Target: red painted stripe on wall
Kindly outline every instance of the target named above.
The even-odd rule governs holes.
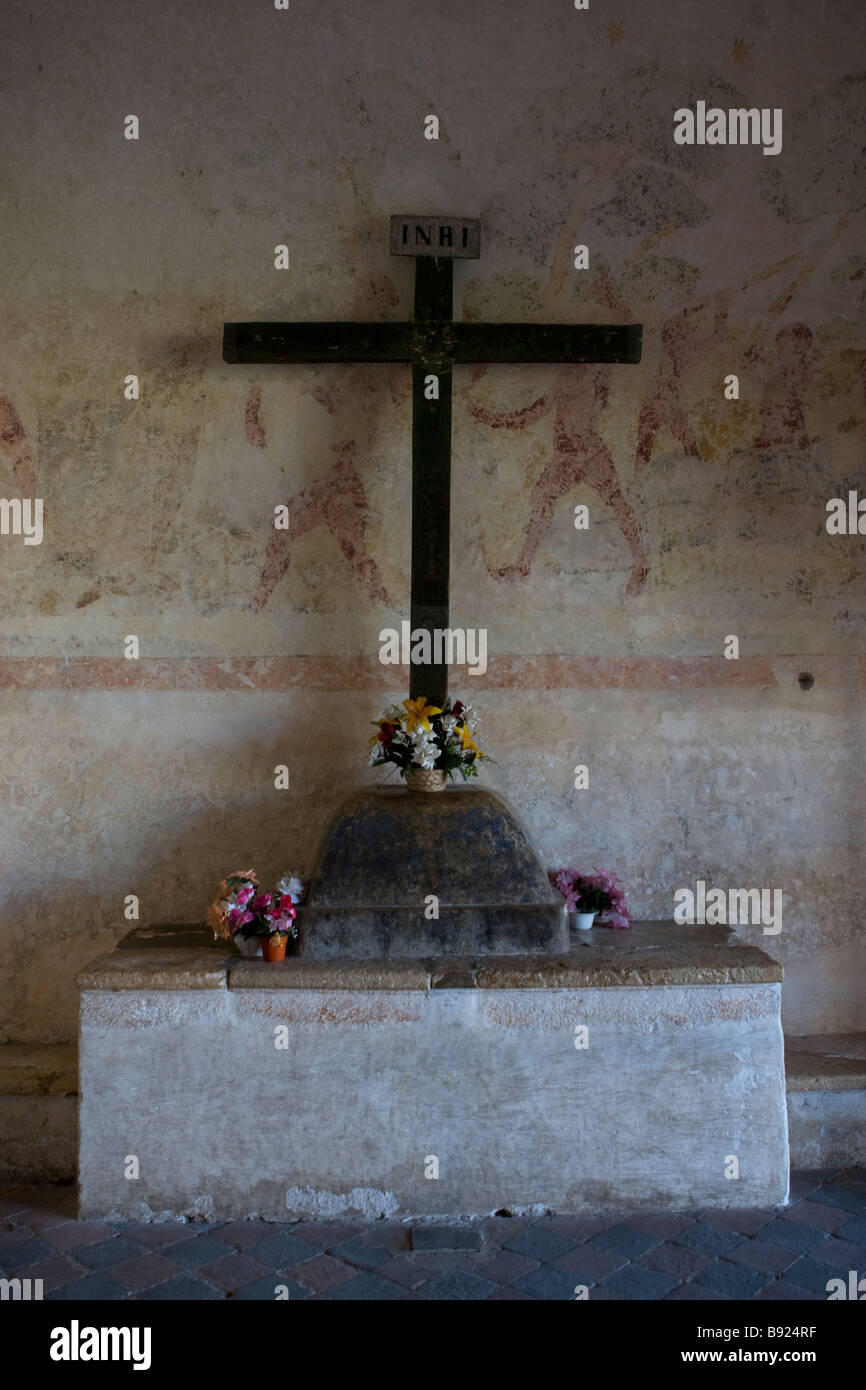
[[[376,657],[345,658],[303,656],[254,658],[167,657],[132,660],[92,657],[68,659],[40,658],[0,661],[0,690],[17,691],[283,691],[393,690],[406,684],[407,667],[383,666]],[[575,655],[509,655],[490,659],[486,674],[472,677],[464,668],[454,667],[454,677],[464,694],[491,689],[553,690],[558,689],[602,690],[607,689],[662,690],[779,686],[790,674],[793,685],[800,670],[811,670],[818,684],[848,685],[866,683],[866,661],[842,657],[745,657],[733,662],[720,657],[671,658],[657,657],[586,657]]]

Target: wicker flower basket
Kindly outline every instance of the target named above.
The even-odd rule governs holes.
[[[405,780],[408,788],[413,791],[420,792],[441,792],[445,790],[447,785],[447,777],[445,771],[438,769],[409,768]]]

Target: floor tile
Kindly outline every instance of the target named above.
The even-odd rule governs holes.
[[[186,1239],[193,1239],[196,1233],[193,1228],[181,1223],[154,1223],[127,1225],[123,1231],[124,1236],[131,1241],[150,1249],[157,1250],[168,1245],[177,1244]]]
[[[423,1298],[433,1300],[479,1300],[487,1298],[498,1287],[491,1281],[468,1271],[454,1271],[435,1276],[423,1289]]]
[[[452,1227],[427,1225],[414,1227],[411,1233],[411,1249],[415,1251],[442,1250],[480,1250],[482,1245],[482,1235],[480,1231],[466,1226],[456,1226]]]
[[[127,1291],[107,1274],[100,1271],[91,1273],[69,1284],[56,1289],[45,1296],[52,1301],[118,1301],[127,1299]]]
[[[574,1299],[576,1285],[586,1281],[582,1281],[551,1265],[542,1265],[521,1276],[512,1285],[517,1291],[525,1293],[537,1300],[552,1301],[569,1301]]]
[[[420,1288],[443,1271],[432,1267],[425,1256],[416,1256],[406,1252],[401,1252],[377,1268],[377,1273],[382,1277],[392,1281],[409,1290],[415,1290]],[[473,1263],[472,1272],[482,1273]]]
[[[43,1297],[47,1297],[48,1293],[74,1281],[89,1273],[86,1269],[71,1257],[61,1254],[54,1254],[35,1264],[16,1269],[15,1277],[22,1279],[41,1279],[43,1283]]]
[[[196,1267],[196,1275],[214,1285],[226,1293],[232,1293],[267,1276],[269,1272],[268,1267],[244,1253],[236,1252],[212,1262]]]
[[[2,1251],[8,1246],[18,1244],[26,1240],[40,1238],[36,1230],[28,1225],[9,1222],[0,1227],[0,1259],[2,1259]]]
[[[759,1238],[747,1242],[726,1254],[726,1259],[756,1272],[771,1275],[780,1274],[799,1258],[798,1253],[776,1244],[769,1244]]]
[[[111,1277],[131,1292],[138,1292],[176,1276],[183,1272],[175,1262],[162,1255],[150,1252],[111,1267]]]
[[[53,1228],[51,1234],[51,1244],[61,1250],[74,1250],[79,1247],[100,1242],[115,1234],[107,1224],[94,1222],[82,1222],[71,1220]]]
[[[162,1253],[186,1269],[194,1269],[198,1266],[235,1253],[232,1247],[211,1236],[199,1235],[192,1240],[179,1242],[162,1248]]]
[[[665,1301],[732,1301],[729,1297],[712,1289],[701,1286],[693,1282],[680,1285],[665,1297]]]
[[[383,1264],[391,1258],[391,1253],[385,1245],[380,1246],[367,1244],[362,1237],[356,1237],[334,1248],[330,1251],[334,1256],[352,1265],[367,1269],[371,1269]]]
[[[27,1236],[20,1240],[4,1246],[0,1252],[0,1270],[13,1271],[25,1265],[30,1265],[57,1253],[52,1247],[36,1236]]]
[[[558,1231],[540,1226],[529,1226],[505,1242],[503,1248],[536,1260],[552,1260],[564,1254],[576,1244],[574,1240]]]
[[[627,1300],[659,1300],[674,1289],[681,1281],[675,1276],[654,1271],[639,1264],[632,1264],[606,1277],[602,1282],[602,1287]]]
[[[219,1239],[224,1243],[241,1250],[245,1250],[262,1240],[277,1234],[274,1223],[262,1221],[254,1221],[246,1222],[241,1221],[229,1223],[220,1230]]]
[[[866,1190],[861,1190],[845,1187],[834,1183],[825,1185],[819,1188],[812,1193],[809,1200],[816,1203],[833,1207],[854,1213],[866,1211]]]
[[[776,1244],[800,1253],[805,1253],[827,1240],[827,1234],[808,1226],[777,1218],[761,1230],[761,1239],[766,1242]]]
[[[354,1276],[355,1270],[341,1260],[329,1255],[318,1255],[292,1267],[288,1272],[290,1277],[317,1293],[344,1279]]]
[[[858,1269],[866,1276],[866,1245],[851,1242],[834,1235],[815,1246],[809,1253],[814,1261],[834,1266],[834,1272],[838,1272],[842,1267]]]
[[[76,1260],[91,1269],[109,1268],[113,1265],[138,1257],[143,1254],[142,1246],[118,1236],[84,1246],[75,1247],[74,1256]]]
[[[692,1214],[682,1213],[662,1214],[637,1214],[633,1216],[629,1216],[627,1224],[632,1227],[664,1239],[670,1239],[688,1226],[693,1225],[696,1217]]]
[[[499,1284],[510,1283],[537,1267],[538,1262],[515,1251],[503,1250],[487,1258],[483,1258],[472,1266],[474,1272]]]
[[[683,1280],[693,1278],[712,1263],[714,1256],[707,1253],[671,1243],[665,1243],[639,1257],[637,1263],[660,1273],[675,1276]]]
[[[780,1212],[780,1219],[807,1226],[830,1234],[843,1225],[850,1215],[842,1210],[818,1203],[810,1198]]]
[[[812,1178],[808,1178],[800,1174],[792,1174],[789,1183],[789,1194],[791,1202],[804,1198],[813,1192],[820,1185]]]
[[[353,1279],[339,1282],[316,1297],[323,1300],[346,1301],[394,1301],[407,1299],[409,1295],[407,1290],[369,1271],[356,1275]]]
[[[45,1233],[46,1239],[51,1240],[50,1233],[60,1225],[65,1224],[71,1219],[68,1211],[64,1210],[37,1209],[29,1208],[22,1215],[26,1217],[25,1223],[28,1229],[37,1234]]]
[[[545,1219],[545,1226],[576,1243],[584,1241],[615,1223],[609,1218],[605,1217],[556,1215]],[[636,1225],[640,1224],[635,1220]]]
[[[828,1296],[827,1284],[832,1278],[841,1277],[847,1280],[848,1269],[834,1270],[826,1264],[813,1259],[810,1254],[799,1258],[797,1262],[786,1272],[786,1276],[791,1282],[819,1294],[826,1300]]]
[[[717,1260],[692,1281],[703,1287],[707,1287],[735,1299],[749,1299],[770,1282],[770,1276],[752,1271],[724,1260]]]
[[[675,1243],[713,1255],[720,1256],[742,1243],[742,1237],[736,1233],[699,1222],[685,1229],[673,1238]]]
[[[645,1230],[641,1230],[624,1223],[612,1226],[590,1238],[587,1244],[609,1250],[633,1259],[660,1243],[660,1238]]]
[[[0,1220],[5,1219],[23,1212],[27,1209],[28,1203],[24,1198],[4,1195],[0,1197]]]
[[[367,1228],[363,1222],[325,1222],[303,1221],[291,1227],[291,1235],[316,1247],[312,1253],[319,1253],[330,1250],[337,1245],[343,1243],[364,1232]]]
[[[600,1247],[584,1244],[578,1246],[553,1262],[554,1267],[572,1277],[575,1283],[594,1284],[628,1263],[627,1256]]]
[[[209,1301],[221,1299],[223,1295],[221,1291],[190,1273],[186,1273],[174,1277],[149,1289],[143,1290],[135,1295],[136,1301]]]
[[[770,1284],[755,1296],[755,1301],[823,1301],[824,1297],[800,1286],[788,1278],[783,1278]]]
[[[272,1269],[287,1270],[318,1253],[311,1244],[288,1234],[279,1234],[257,1241],[247,1253],[260,1264]]]
[[[702,1223],[718,1228],[745,1235],[753,1235],[767,1225],[774,1217],[774,1211],[759,1210],[721,1209],[723,1210],[705,1212],[701,1219]]]
[[[311,1290],[289,1276],[284,1276],[274,1271],[267,1276],[230,1294],[231,1301],[264,1301],[268,1302],[285,1301],[306,1301],[313,1297]],[[280,1298],[276,1298],[279,1290]]]

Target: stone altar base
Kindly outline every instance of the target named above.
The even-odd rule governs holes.
[[[772,1206],[787,1198],[788,1154],[778,965],[722,928],[637,924],[630,933],[596,929],[564,955],[470,960],[306,961],[300,957],[276,966],[226,953],[200,928],[140,928],[82,975],[80,1074],[80,1199],[82,1217],[244,1217],[472,1215],[538,1206],[573,1212],[607,1209]],[[123,1176],[129,1155],[139,1158],[138,1180]],[[588,1029],[586,1049],[574,1046],[581,1025]],[[725,1178],[732,1156],[739,1162],[739,1178]]]
[[[365,788],[351,795],[336,812],[324,839],[312,885],[303,909],[301,952],[306,959],[465,956],[569,951],[569,937],[561,896],[553,888],[514,811],[489,789],[451,787],[443,794],[422,794],[403,788]],[[432,901],[436,904],[436,915],[429,918],[418,906]]]

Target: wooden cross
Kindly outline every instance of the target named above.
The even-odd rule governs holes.
[[[397,215],[391,219],[391,253],[417,257],[414,298],[415,321],[374,323],[344,322],[314,323],[249,322],[224,324],[223,359],[230,363],[406,362],[413,372],[411,629],[446,630],[449,618],[451,427],[452,366],[456,363],[638,363],[641,356],[642,326],[454,323],[452,316],[453,259],[480,256],[480,223],[473,219]],[[443,660],[410,666],[410,697],[424,696],[441,707],[447,700],[448,670]]]

